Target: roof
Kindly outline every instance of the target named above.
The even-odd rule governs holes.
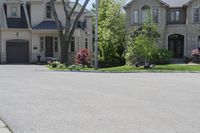
[[[74,11],[76,12],[80,12],[80,11],[82,7],[82,5],[78,3]],[[94,16],[94,14],[92,12],[85,8],[85,11],[84,12],[88,14],[90,16]],[[75,4],[75,2],[70,2],[69,5],[72,9]]]
[[[159,1],[163,4],[170,7],[181,7],[185,5],[191,1],[192,0],[157,0]],[[126,7],[131,4],[131,3],[135,1],[136,0],[128,0],[128,1],[124,7]]]
[[[191,0],[161,0],[166,3],[171,7],[182,7],[183,6]]]
[[[44,21],[42,22],[37,25],[32,28],[34,29],[46,29],[53,30],[57,29],[57,26],[55,21]]]

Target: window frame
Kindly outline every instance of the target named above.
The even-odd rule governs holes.
[[[42,36],[40,38],[40,52],[44,52],[45,50],[45,38],[46,37]]]
[[[153,22],[157,24],[159,23],[159,9],[152,9],[152,12]],[[154,13],[156,12],[153,11],[157,11],[156,14],[157,15],[156,22],[154,18]]]
[[[70,52],[75,52],[75,37],[72,37],[70,43]],[[72,46],[73,43],[73,48]]]
[[[178,10],[172,10],[174,11],[170,11],[170,23],[173,24],[178,24],[180,21],[180,11]]]
[[[193,12],[192,15],[194,24],[195,23],[198,23],[200,22],[200,8],[193,8]],[[195,10],[199,10],[198,11],[197,17],[198,15],[198,21],[196,22],[195,19]]]
[[[52,9],[50,3],[51,2],[47,2],[45,6],[45,19],[53,19]],[[49,12],[48,8],[49,6],[50,10]],[[50,17],[47,16],[50,15]]]
[[[132,24],[139,24],[139,9],[133,9],[133,13],[132,18],[133,16],[132,20]],[[137,23],[135,20],[135,12],[137,12]]]
[[[20,18],[21,16],[21,5],[15,4],[11,3],[13,4],[9,3],[11,4],[7,4],[7,17],[10,18]],[[12,12],[12,8],[16,8],[16,16],[13,16]]]
[[[54,51],[55,52],[59,52],[59,41],[57,36],[54,36],[53,39]]]
[[[85,49],[88,49],[88,38],[85,38]]]

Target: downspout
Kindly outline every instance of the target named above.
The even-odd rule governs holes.
[[[187,12],[187,7],[186,10],[186,42],[185,47],[186,45],[185,52],[186,52],[185,56],[188,57],[188,19],[187,15],[188,17]]]

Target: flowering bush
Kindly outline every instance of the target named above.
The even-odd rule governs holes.
[[[199,49],[196,49],[192,50],[192,56],[198,57],[199,55],[200,57],[200,50]]]
[[[192,50],[191,57],[192,62],[195,63],[200,63],[200,48]]]
[[[81,50],[77,53],[76,60],[77,65],[78,64],[82,64],[84,68],[84,66],[89,66],[91,58],[90,60],[90,54],[88,50],[89,49],[79,49]]]

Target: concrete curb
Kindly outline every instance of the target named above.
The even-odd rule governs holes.
[[[5,122],[0,119],[0,133],[13,133],[9,127],[5,124]]]

